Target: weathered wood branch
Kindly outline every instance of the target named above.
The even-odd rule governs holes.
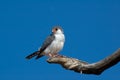
[[[56,57],[50,58],[46,61],[49,63],[59,64],[63,66],[62,67],[66,68],[64,69],[72,70],[76,72],[87,74],[92,74],[99,75],[105,70],[113,66],[119,62],[120,60],[120,47],[118,50],[111,55],[102,60],[95,63],[90,64],[84,61],[73,58],[65,57],[66,56],[60,57]]]

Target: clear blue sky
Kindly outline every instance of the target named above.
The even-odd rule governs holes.
[[[38,60],[33,59],[29,61],[25,59],[25,56],[37,50],[40,46],[46,37],[46,36],[50,34],[52,26],[57,25],[61,25],[63,28],[65,33],[66,39],[65,45],[63,50],[60,53],[65,55],[83,60],[92,63],[96,62],[102,59],[111,54],[120,47],[120,1],[118,0],[98,0],[100,1],[95,0],[71,1],[73,0],[67,1],[62,0],[57,1],[53,0],[17,0],[1,0],[0,3],[0,37],[1,35],[0,42],[0,80],[111,80],[120,79],[120,63],[107,70],[102,74],[100,76],[75,73],[75,72],[63,69],[60,65],[52,64],[48,64],[46,61],[47,57],[44,57]]]

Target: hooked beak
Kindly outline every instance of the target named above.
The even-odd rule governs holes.
[[[52,33],[56,33],[56,30],[54,29],[53,28]]]

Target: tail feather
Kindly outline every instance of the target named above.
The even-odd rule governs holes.
[[[26,59],[30,59],[40,54],[40,52],[38,51],[35,52],[27,56]]]
[[[40,54],[34,59],[38,59],[42,57],[43,56],[45,55],[42,54]]]

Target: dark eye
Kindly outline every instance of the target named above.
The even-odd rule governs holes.
[[[54,29],[57,31],[58,29],[59,28]]]

